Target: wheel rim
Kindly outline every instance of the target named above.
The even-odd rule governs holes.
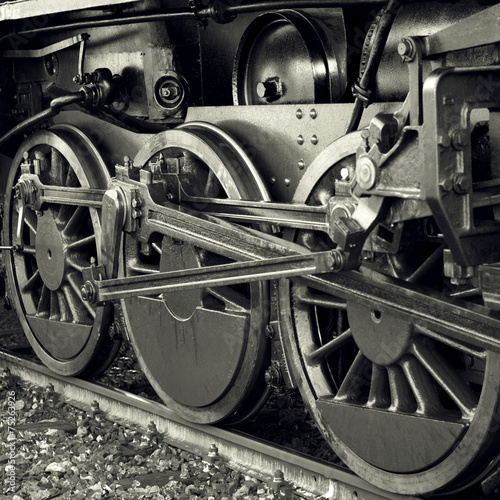
[[[41,167],[40,179],[44,184],[56,186],[105,188],[110,178],[103,161],[95,148],[84,134],[73,126],[60,125],[50,130],[36,132],[24,141],[14,159],[7,183],[4,224],[4,243],[24,246],[22,251],[11,253],[6,260],[7,281],[13,301],[30,344],[44,364],[56,372],[65,375],[74,375],[82,373],[97,373],[109,361],[108,357],[111,346],[107,334],[112,312],[110,307],[92,307],[81,300],[80,288],[83,283],[82,269],[100,261],[100,214],[96,208],[76,207],[51,204],[39,215],[26,206],[24,217],[24,228],[19,242],[16,233],[19,215],[17,202],[12,195],[12,188],[17,182],[24,153],[28,152],[30,160],[38,160]]]
[[[263,404],[262,395],[265,391],[263,372],[268,362],[268,346],[261,335],[267,319],[266,299],[268,291],[263,283],[247,286],[221,287],[150,297],[136,297],[122,302],[125,320],[141,366],[158,394],[171,408],[188,420],[203,423],[212,423],[230,420],[239,420],[253,413],[255,404]],[[267,195],[248,158],[232,138],[216,127],[202,123],[191,123],[178,129],[159,134],[139,152],[134,161],[135,165],[147,165],[150,160],[157,161],[160,154],[165,158],[186,157],[183,173],[183,187],[199,196],[204,196],[261,199]],[[199,267],[228,262],[220,257],[166,236],[151,244],[146,253],[137,253],[137,242],[128,237],[125,246],[126,275],[134,275]]]
[[[280,315],[284,334],[286,355],[300,390],[325,438],[339,456],[352,470],[372,483],[386,490],[403,494],[422,494],[441,489],[458,480],[467,481],[476,476],[478,468],[497,454],[493,443],[498,432],[497,419],[500,355],[476,350],[466,345],[452,344],[434,329],[432,323],[424,325],[395,316],[374,301],[371,306],[326,295],[304,285],[282,282],[280,292]],[[348,165],[359,138],[358,133],[337,140],[311,165],[311,172],[298,188],[294,202],[317,204],[322,202],[322,196],[333,194],[334,179],[340,177],[339,169]],[[298,240],[312,250],[329,245],[325,238],[315,233],[290,232],[287,238]]]

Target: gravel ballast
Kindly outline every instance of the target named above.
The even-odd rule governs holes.
[[[1,493],[14,500],[70,499],[74,500],[110,498],[123,499],[176,499],[185,500],[208,499],[218,500],[241,499],[271,499],[280,497],[267,484],[229,468],[217,458],[200,457],[169,446],[157,433],[153,425],[143,431],[108,421],[96,406],[85,411],[66,404],[50,387],[43,389],[26,385],[6,371],[0,381],[1,407],[3,418],[0,426],[3,448],[0,452],[0,461],[5,472]]]

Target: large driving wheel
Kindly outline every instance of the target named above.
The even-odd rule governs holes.
[[[424,271],[433,268],[428,263],[436,260],[431,251],[430,256],[396,277],[399,281],[383,276],[383,266],[345,275],[327,276],[315,280],[291,282],[283,280],[280,291],[281,323],[284,334],[286,356],[302,395],[325,438],[343,461],[356,473],[382,489],[403,494],[419,494],[469,484],[498,453],[500,366],[500,355],[450,339],[430,311],[426,322],[404,315],[395,314],[384,299],[384,287],[401,288],[400,300],[409,301],[417,291],[404,283],[408,275],[417,276],[427,287],[423,289],[438,302],[441,295],[429,288]],[[335,179],[339,179],[342,167],[354,171],[353,153],[361,138],[358,133],[339,139],[323,152],[300,184],[294,202],[320,205],[335,194]],[[331,247],[332,243],[326,235],[309,231],[294,231],[288,237],[315,251]],[[335,283],[336,294],[326,292],[329,283]],[[464,304],[463,321],[467,321],[467,308]],[[441,247],[436,243],[433,252],[441,252]],[[349,285],[363,284],[353,291]]]
[[[124,300],[122,305],[126,324],[142,368],[156,391],[169,407],[188,420],[203,423],[211,423],[230,420],[237,421],[249,416],[265,401],[267,392],[263,372],[269,362],[269,345],[263,333],[268,317],[267,286],[264,282],[248,285],[216,287],[163,294],[159,296],[142,296]],[[168,165],[179,165],[179,179],[183,189],[192,196],[243,199],[268,199],[265,189],[248,157],[232,138],[217,127],[202,123],[190,123],[180,128],[160,133],[147,143],[134,160],[135,165],[154,165],[152,169],[166,169]],[[227,263],[227,259],[170,237],[157,236],[149,245],[139,245],[131,238],[125,239],[125,269],[128,276],[167,271],[173,271]],[[196,206],[201,212],[204,206]]]
[[[51,203],[39,214],[26,206],[23,217],[18,202],[12,192],[21,174],[21,164],[29,161],[39,165],[41,183],[51,186],[105,188],[110,178],[104,162],[90,141],[81,131],[70,125],[60,125],[51,129],[36,132],[23,142],[14,160],[7,180],[3,234],[3,245],[15,245],[22,250],[4,254],[9,294],[17,311],[29,342],[43,363],[56,372],[65,375],[75,375],[84,372],[95,373],[111,360],[109,356],[113,346],[108,337],[108,330],[111,314],[110,307],[94,307],[81,300],[80,289],[83,283],[82,269],[100,261],[100,213],[96,208],[68,206]]]

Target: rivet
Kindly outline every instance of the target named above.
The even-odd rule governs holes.
[[[303,113],[301,109],[297,109],[296,113],[296,117],[299,119],[301,119],[303,117]]]
[[[314,134],[311,138],[311,142],[313,145],[317,145],[319,141],[318,137],[315,135]]]
[[[314,109],[313,108],[310,112],[310,116],[312,119],[316,119],[317,115],[318,115],[316,110]]]
[[[301,161],[300,159],[298,163],[298,167],[301,171],[302,170],[305,168],[305,162],[302,158]]]
[[[285,178],[284,181],[285,186],[287,186],[287,188],[290,184],[290,180],[289,178]]]
[[[272,177],[270,180],[270,184],[274,185],[275,183],[276,185],[276,179],[277,181],[276,177]]]
[[[303,135],[299,135],[297,139],[297,142],[299,145],[303,145],[304,143],[304,139]]]

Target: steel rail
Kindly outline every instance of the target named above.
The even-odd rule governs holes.
[[[417,500],[416,497],[400,495],[384,492],[345,470],[333,465],[254,438],[234,430],[188,423],[177,416],[163,405],[123,391],[71,377],[63,377],[53,373],[45,367],[34,362],[20,359],[11,354],[0,351],[0,369],[8,368],[12,374],[26,382],[40,386],[53,385],[55,391],[69,403],[79,407],[87,408],[96,400],[108,419],[127,424],[133,423],[144,429],[152,421],[169,444],[201,456],[207,456],[210,446],[215,443],[218,448],[220,458],[226,462],[229,467],[251,474],[265,481],[271,480],[274,470],[282,470],[285,478],[298,493],[310,498],[320,496],[342,500],[360,499],[367,500]]]

